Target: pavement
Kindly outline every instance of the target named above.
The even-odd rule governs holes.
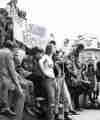
[[[72,116],[73,120],[100,120],[100,110],[82,110],[84,111],[80,112],[79,111],[80,115],[74,115]],[[42,119],[38,119],[31,117],[29,117],[25,115],[23,120],[40,120]],[[14,119],[10,119],[4,116],[0,115],[0,120],[16,120]]]
[[[80,115],[75,115],[73,116],[73,120],[100,120],[100,110],[82,110],[84,111],[80,112],[79,111]]]

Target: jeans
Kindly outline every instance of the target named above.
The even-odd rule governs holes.
[[[49,78],[45,79],[42,83],[42,87],[43,85],[45,92],[46,90],[47,95],[48,105],[48,110],[47,114],[48,120],[54,120],[55,116],[55,95],[56,87],[56,83],[55,79],[52,79]]]

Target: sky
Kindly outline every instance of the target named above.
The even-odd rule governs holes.
[[[18,0],[18,5],[20,9],[26,10],[27,14],[27,17],[30,22],[34,24],[37,24],[45,26],[48,30],[49,31],[54,33],[55,34],[55,38],[57,41],[58,46],[61,46],[62,40],[66,37],[70,38],[70,37],[74,36],[73,37],[79,34],[88,33],[96,34],[99,40],[100,38],[100,4],[99,0]],[[8,0],[0,0],[0,6],[4,6],[7,1],[10,1]]]

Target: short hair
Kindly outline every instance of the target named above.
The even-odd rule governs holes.
[[[6,17],[6,19],[7,23],[8,23],[12,24],[13,22],[13,21],[11,17]]]
[[[8,13],[6,9],[4,8],[0,8],[0,14],[6,17],[8,16]]]
[[[45,53],[48,54],[50,54],[52,51],[53,46],[49,44],[49,46],[48,44],[45,50]]]
[[[79,51],[84,49],[84,45],[82,44],[77,44],[77,48],[75,48]]]
[[[53,40],[52,40],[48,43],[51,44],[56,45],[56,42]]]

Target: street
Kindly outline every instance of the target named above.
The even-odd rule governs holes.
[[[73,120],[100,120],[100,110],[85,110],[79,113],[81,114],[79,115],[75,116],[77,115],[73,116]]]
[[[73,120],[100,120],[100,110],[85,110],[81,112],[80,111],[80,115],[73,115],[73,118],[72,116]],[[9,119],[5,117],[0,115],[0,120],[9,120]],[[36,120],[36,118],[32,118],[26,117],[25,118],[24,120],[32,120],[32,119]],[[16,120],[14,119],[12,119],[12,120]],[[11,120],[11,119],[10,119],[10,120]]]

